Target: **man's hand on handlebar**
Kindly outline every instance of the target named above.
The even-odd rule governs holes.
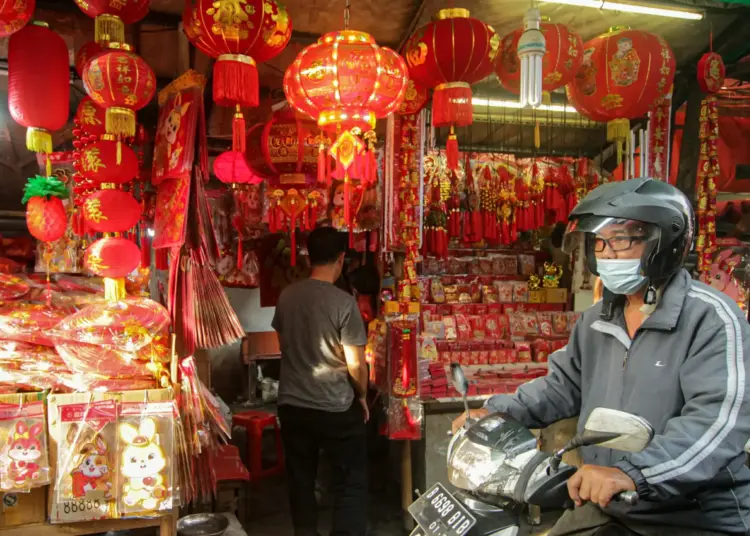
[[[583,465],[567,482],[570,498],[580,507],[586,500],[605,508],[612,501],[614,496],[623,491],[636,491],[636,486],[632,479],[619,469],[592,465]]]
[[[480,409],[470,410],[470,417],[475,421],[480,419],[486,416],[490,413],[487,409],[483,408]],[[455,433],[462,427],[464,426],[466,419],[466,413],[462,413],[458,418],[453,421],[452,426],[452,432]]]

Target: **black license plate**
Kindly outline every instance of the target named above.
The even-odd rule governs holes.
[[[419,497],[408,509],[410,513],[420,526],[422,532],[416,532],[417,535],[432,536],[465,536],[470,529],[476,524],[476,520],[459,501],[452,496],[441,483],[437,483],[424,494]]]

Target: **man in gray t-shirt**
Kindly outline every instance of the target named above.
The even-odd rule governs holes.
[[[363,351],[367,341],[365,328],[354,298],[334,285],[342,271],[346,246],[346,236],[332,228],[318,228],[308,237],[308,248],[312,271],[311,277],[288,287],[281,294],[272,324],[279,335],[282,355],[279,391],[279,415],[289,481],[290,499],[295,536],[315,536],[317,532],[317,507],[315,493],[319,449],[323,448],[331,463],[332,488],[336,497],[331,536],[364,536],[367,523],[367,468],[365,423],[369,417],[366,400],[368,373]]]

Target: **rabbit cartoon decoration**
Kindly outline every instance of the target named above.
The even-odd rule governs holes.
[[[18,488],[25,488],[33,481],[39,478],[41,473],[41,465],[45,453],[43,448],[41,435],[43,431],[43,423],[35,422],[31,425],[24,419],[17,421],[8,437],[7,455],[10,460],[8,468],[8,475],[11,482]]]
[[[119,428],[119,437],[125,444],[121,454],[121,465],[120,469],[124,484],[122,488],[122,500],[127,508],[132,511],[141,508],[147,511],[156,510],[161,502],[167,498],[167,490],[163,473],[167,465],[166,457],[162,448],[159,444],[155,421],[150,418],[143,418],[138,428],[129,423],[120,423]]]
[[[78,463],[71,473],[72,483],[72,495],[76,498],[83,498],[94,492],[103,492],[105,499],[112,498],[111,489],[112,485],[111,478],[111,473],[109,469],[108,452],[107,445],[99,434],[94,437],[88,438],[79,449]]]
[[[742,255],[731,249],[731,247],[720,251],[711,264],[708,271],[704,272],[703,277],[703,282],[710,285],[716,289],[725,293],[742,307],[745,306],[747,299],[747,291],[735,276],[735,270],[742,262]]]

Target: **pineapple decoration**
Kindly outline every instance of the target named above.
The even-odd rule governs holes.
[[[64,183],[53,177],[36,176],[28,180],[24,190],[23,202],[27,204],[26,218],[29,231],[38,240],[48,243],[59,240],[65,233],[67,225],[67,217],[65,208],[62,200],[68,197],[68,190]]]

